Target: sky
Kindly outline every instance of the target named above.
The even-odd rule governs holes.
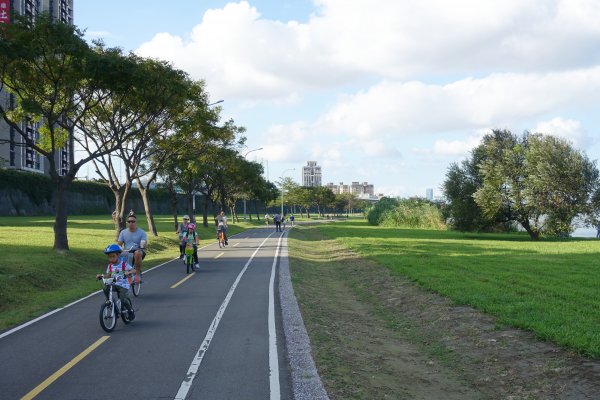
[[[246,127],[247,146],[242,153],[261,148],[246,157],[262,163],[271,182],[284,175],[301,184],[302,166],[313,160],[322,166],[322,183],[368,182],[374,184],[376,193],[399,197],[424,196],[428,187],[439,197],[449,164],[467,159],[470,152],[491,129],[507,129],[519,135],[526,130],[563,137],[593,160],[600,159],[600,1],[592,0],[271,0],[250,1],[184,0],[172,2],[154,0],[74,1],[74,20],[89,40],[101,38],[105,43],[147,57],[166,60],[196,79],[204,80],[212,101],[222,100],[223,119],[233,118],[237,125]]]

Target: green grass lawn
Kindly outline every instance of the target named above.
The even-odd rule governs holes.
[[[102,272],[108,264],[102,250],[109,244],[114,242],[114,227],[109,216],[75,216],[69,218],[68,225],[69,252],[65,254],[55,253],[52,249],[54,240],[53,225],[54,217],[0,217],[0,330],[4,329],[39,315],[49,310],[59,307],[99,289],[100,285],[94,278],[96,274]],[[179,254],[177,237],[174,232],[172,216],[156,216],[155,220],[159,237],[148,236],[149,245],[143,268],[146,269],[175,258]],[[209,218],[209,228],[200,227],[198,230],[202,246],[215,240],[215,226]],[[255,220],[251,223],[229,224],[229,235],[234,234],[259,223]],[[138,225],[148,233],[145,215],[138,215]]]
[[[600,357],[600,241],[591,239],[542,240],[534,243],[524,234],[466,234],[454,232],[374,227],[363,221],[354,221],[318,225],[324,236],[334,238],[363,256],[373,260],[429,289],[449,298],[457,304],[469,305],[495,316],[499,326],[512,326],[531,330],[541,339],[548,340],[590,356]]]

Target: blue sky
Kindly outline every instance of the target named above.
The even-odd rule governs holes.
[[[75,1],[75,25],[87,31],[87,38],[102,38],[106,43],[150,57],[168,60],[197,79],[205,79],[212,100],[224,99],[222,115],[247,128],[248,150],[264,147],[248,156],[268,166],[269,178],[276,181],[285,169],[296,168],[285,174],[300,182],[301,166],[313,159],[323,166],[323,182],[373,182],[376,192],[396,196],[425,195],[425,188],[432,188],[437,196],[449,164],[464,159],[486,131],[498,127],[520,133],[526,130],[562,136],[594,160],[600,158],[599,130],[600,118],[600,2],[581,0],[456,0],[396,0],[192,1]]]

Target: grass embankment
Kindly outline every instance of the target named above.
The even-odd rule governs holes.
[[[106,257],[102,252],[105,246],[114,242],[114,227],[110,218],[105,216],[78,216],[69,218],[68,225],[69,252],[65,254],[55,253],[52,249],[54,240],[53,225],[53,217],[0,217],[0,330],[4,329],[66,304],[99,289],[99,284],[92,278],[106,267]],[[178,242],[174,232],[172,216],[158,216],[154,218],[160,236],[156,237],[149,236],[149,246],[147,255],[144,261],[144,270],[172,259],[178,255]],[[213,223],[209,220],[209,228],[200,226],[198,230],[202,246],[215,240],[215,229]],[[235,234],[252,225],[248,223],[230,224],[229,234]],[[147,222],[141,214],[138,218],[138,225],[148,233]]]
[[[318,229],[327,237],[333,238],[362,256],[386,267],[394,273],[407,277],[423,287],[447,297],[457,304],[469,305],[497,317],[498,326],[510,326],[531,330],[538,338],[551,341],[589,356],[600,358],[600,264],[598,260],[600,241],[584,239],[548,240],[533,242],[524,234],[467,234],[445,231],[435,231],[374,227],[358,221],[319,225]]]

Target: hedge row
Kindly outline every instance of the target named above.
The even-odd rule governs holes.
[[[56,188],[55,184],[49,176],[41,174],[9,169],[0,169],[0,190],[5,189],[9,189],[18,190],[26,194],[34,204],[39,205],[45,202],[51,202]],[[109,202],[114,201],[113,193],[107,185],[103,183],[95,181],[82,181],[76,180],[71,185],[70,192],[102,196],[106,197]],[[151,200],[164,201],[169,199],[169,192],[163,189],[150,190],[149,196]],[[134,200],[141,199],[141,195],[137,189],[130,192],[130,199]]]

